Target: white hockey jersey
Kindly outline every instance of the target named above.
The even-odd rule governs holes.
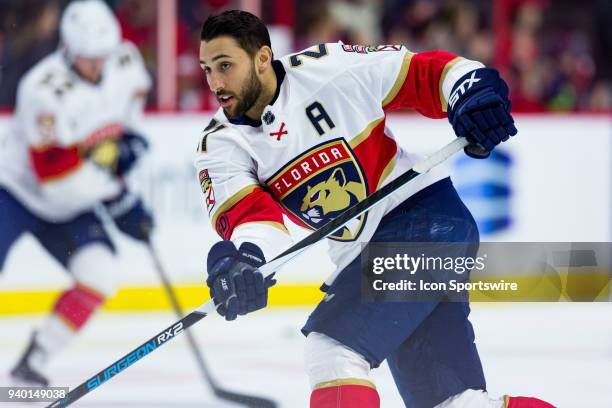
[[[356,46],[334,43],[318,45],[273,62],[278,81],[277,93],[271,104],[264,109],[260,123],[241,118],[229,121],[222,110],[218,111],[202,137],[195,162],[207,210],[213,226],[222,238],[233,240],[237,245],[248,240],[261,247],[268,261],[287,247],[287,237],[282,215],[307,228],[316,229],[412,167],[419,158],[399,147],[392,132],[386,125],[386,113],[394,109],[412,108],[431,118],[446,117],[446,101],[455,82],[464,74],[483,65],[442,51],[414,53],[399,45]],[[341,233],[330,236],[330,255],[339,272],[359,254],[362,243],[370,239],[383,216],[411,195],[448,175],[447,170],[437,168],[413,181],[399,192],[347,225]],[[402,134],[403,138],[420,138],[428,135]],[[449,138],[454,136],[449,125]]]
[[[125,127],[132,127],[142,113],[145,97],[151,83],[138,51],[131,43],[125,42],[105,62],[100,83],[94,84],[79,77],[71,68],[62,51],[58,50],[43,59],[22,78],[18,88],[16,110],[10,127],[0,148],[0,187],[6,188],[25,206],[37,216],[51,222],[65,221],[91,209],[102,200],[116,196],[122,188],[120,181],[107,170],[86,159],[83,152],[110,138],[119,138]]]

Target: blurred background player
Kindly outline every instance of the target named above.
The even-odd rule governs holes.
[[[18,88],[16,110],[11,129],[2,148],[0,179],[0,269],[15,241],[25,232],[34,235],[47,252],[64,266],[74,280],[74,285],[62,293],[55,303],[51,316],[33,335],[29,345],[11,372],[14,382],[47,386],[48,381],[41,371],[50,357],[65,347],[106,299],[115,291],[115,273],[117,269],[113,245],[94,209],[102,204],[122,232],[138,240],[147,241],[153,224],[152,218],[138,197],[127,191],[124,177],[147,148],[146,141],[134,131],[142,112],[150,81],[137,50],[131,43],[121,42],[120,26],[107,4],[98,0],[85,0],[71,3],[62,16],[60,26],[61,47],[42,60],[22,78]]]

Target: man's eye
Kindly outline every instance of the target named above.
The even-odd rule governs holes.
[[[221,68],[222,70],[226,70],[230,68],[231,66],[231,64],[227,63],[223,63],[222,65],[221,63]]]

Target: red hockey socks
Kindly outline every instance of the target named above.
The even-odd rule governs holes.
[[[344,384],[338,385],[337,380],[328,386],[324,384],[312,391],[310,402],[310,408],[380,408],[380,399],[376,389],[373,385],[366,381],[359,381],[365,384]]]
[[[77,332],[86,322],[95,310],[101,305],[104,300],[104,296],[84,286],[76,284],[73,288],[63,293],[57,301],[54,308],[54,313],[70,327]]]
[[[36,352],[31,355],[26,357],[31,367],[37,370],[41,370],[46,364],[51,355],[59,352],[67,346],[90,317],[93,313],[103,302],[105,297],[97,292],[82,285],[77,284],[72,288],[63,293],[57,300],[52,313],[42,327],[37,331],[33,340],[37,344]]]
[[[536,398],[528,397],[516,397],[504,396],[504,408],[555,408],[554,406],[546,402]]]

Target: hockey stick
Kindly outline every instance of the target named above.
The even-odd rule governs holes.
[[[458,138],[389,183],[363,200],[348,209],[343,213],[285,251],[266,264],[259,268],[264,276],[270,275],[313,244],[333,233],[353,218],[368,210],[379,203],[385,198],[419,175],[425,173],[435,166],[441,163],[468,144],[466,138]],[[50,404],[47,408],[66,407],[101,385],[147,355],[163,345],[191,326],[204,318],[216,309],[212,299],[145,342],[69,392],[65,397]]]
[[[272,400],[255,396],[229,391],[219,386],[214,378],[205,362],[202,354],[190,330],[185,330],[185,334],[191,350],[198,366],[203,375],[205,381],[212,390],[215,396],[219,398],[241,404],[248,407],[257,408],[276,408],[277,404]],[[161,280],[165,291],[169,299],[173,309],[178,318],[182,318],[184,314],[178,300],[175,292],[156,252],[152,244],[148,241],[147,246],[150,256],[154,263],[155,269]]]

